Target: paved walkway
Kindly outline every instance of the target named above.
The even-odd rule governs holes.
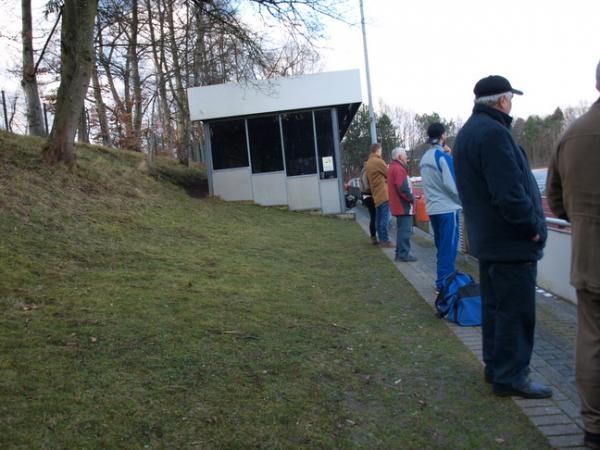
[[[583,449],[583,434],[581,418],[579,414],[579,402],[574,379],[574,349],[577,320],[576,315],[576,306],[539,288],[537,294],[537,317],[534,349],[531,364],[531,375],[534,380],[553,386],[554,398],[541,400],[513,399],[545,436],[554,448],[567,449]],[[435,288],[435,248],[429,235],[415,228],[412,243],[412,251],[419,261],[412,263],[394,263],[398,269],[415,288],[429,305],[434,308]],[[444,322],[464,344],[470,350],[482,361],[481,327],[460,327],[444,319]],[[368,214],[364,208],[356,206],[356,219],[368,235]],[[462,262],[476,269],[476,263],[469,257],[462,256]],[[394,249],[381,249],[393,262],[394,256]],[[395,236],[394,229],[391,236]]]

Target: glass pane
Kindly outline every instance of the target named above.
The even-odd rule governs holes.
[[[247,119],[252,169],[252,173],[262,173],[267,172],[282,171],[284,167],[281,146],[281,141],[278,115]]]
[[[321,179],[333,178],[337,177],[333,135],[332,124],[331,110],[319,110],[314,112],[315,116],[315,120],[317,140],[317,145],[319,160],[319,171]]]
[[[245,167],[249,166],[248,159],[244,119],[237,119],[233,120],[227,120],[212,122],[210,123],[211,143],[213,166],[215,170],[232,168]]]
[[[290,176],[312,174],[317,173],[316,164],[315,147],[312,116],[312,112],[304,112],[300,113],[291,113],[282,115],[286,167],[287,175]]]

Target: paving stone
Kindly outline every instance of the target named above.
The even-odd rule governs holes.
[[[532,360],[530,366],[534,368],[549,367],[549,365],[546,361],[538,359],[536,360]]]
[[[554,401],[550,399],[515,399],[515,403],[524,408],[526,407],[530,408],[535,407],[555,407],[556,405]]]
[[[544,367],[538,369],[538,372],[549,380],[558,380],[562,381],[563,377],[554,369],[551,367]]]
[[[546,415],[540,416],[530,417],[531,421],[537,426],[547,425],[570,424],[575,423],[570,417],[565,414],[558,414],[556,415]]]
[[[583,433],[579,434],[568,435],[558,436],[549,436],[548,440],[551,446],[561,448],[561,447],[576,446],[583,446]]]
[[[582,430],[575,424],[557,424],[551,425],[539,426],[538,429],[546,436],[556,436],[576,434],[581,434]]]
[[[546,407],[524,407],[523,409],[526,414],[531,417],[536,416],[550,415],[554,414],[558,414],[563,413],[561,409],[555,406],[550,406]]]
[[[564,386],[560,386],[562,387],[559,389],[554,389],[553,398],[556,401],[566,400],[567,398],[567,396],[563,392],[561,389],[564,389]]]
[[[580,409],[578,405],[576,405],[573,401],[567,400],[563,400],[565,401],[561,401],[557,402],[557,406],[562,410],[568,415],[571,417],[578,417],[580,414]]]

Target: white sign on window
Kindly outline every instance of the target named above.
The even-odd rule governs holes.
[[[326,157],[322,157],[322,162],[323,170],[324,172],[333,171],[334,169],[333,157],[332,156],[328,156]]]

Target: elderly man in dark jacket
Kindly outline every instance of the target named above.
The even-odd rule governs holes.
[[[550,164],[548,174],[548,201],[552,211],[558,216],[572,222],[571,284],[576,288],[577,295],[578,323],[576,351],[576,381],[581,401],[581,413],[585,430],[585,442],[590,447],[600,449],[600,184],[598,180],[600,169],[600,98],[592,106],[589,111],[578,119],[568,128],[560,139]],[[600,92],[600,62],[596,70],[596,87]]]
[[[454,158],[457,187],[463,208],[471,252],[479,259],[480,281],[482,300],[482,337],[485,381],[493,383],[493,392],[499,396],[518,396],[526,398],[547,398],[552,396],[552,389],[529,380],[529,365],[533,348],[535,319],[535,287],[537,272],[537,261],[541,258],[547,232],[539,191],[524,152],[516,143],[510,134],[512,99],[514,94],[522,95],[521,91],[514,89],[506,78],[496,75],[484,78],[475,85],[475,105],[472,114],[459,133],[454,143]]]

